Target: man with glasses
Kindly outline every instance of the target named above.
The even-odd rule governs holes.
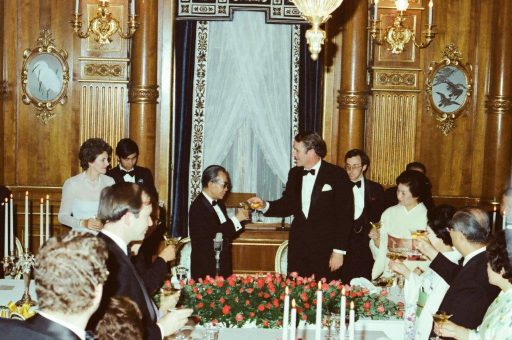
[[[325,277],[329,280],[339,278],[339,270],[344,262],[344,256],[348,249],[349,237],[353,219],[353,203],[352,186],[345,171],[339,167],[323,160],[327,153],[325,141],[316,133],[310,132],[296,134],[293,146],[293,156],[297,165],[289,171],[287,184],[282,197],[276,201],[266,202],[257,196],[248,200],[261,206],[260,210],[267,216],[282,217],[294,215],[289,238],[288,259],[288,273],[295,272],[302,276],[308,276],[315,275],[317,279]]]
[[[352,190],[354,199],[354,220],[352,228],[350,232],[349,245],[345,262],[342,268],[341,278],[343,282],[349,283],[352,278],[361,277],[371,279],[371,273],[374,261],[369,246],[370,239],[368,235],[372,227],[370,222],[379,222],[383,210],[383,197],[384,191],[381,185],[365,178],[365,174],[370,164],[369,158],[365,152],[359,149],[352,149],[345,154],[345,169],[353,186]]]
[[[230,188],[230,180],[228,172],[222,166],[216,165],[211,165],[204,170],[201,181],[202,185],[202,191],[191,204],[189,212],[189,229],[192,247],[191,258],[191,276],[195,279],[203,278],[208,275],[214,278],[217,273],[214,244],[217,233],[222,234],[222,246],[220,252],[219,268],[218,273],[220,276],[229,277],[232,273],[231,241],[239,235],[244,229],[241,223],[249,218],[249,212],[245,209],[238,209],[236,215],[230,218],[227,215],[226,208],[222,200]]]

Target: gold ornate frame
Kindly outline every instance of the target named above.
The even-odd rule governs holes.
[[[53,110],[57,104],[64,104],[67,99],[67,89],[69,78],[69,69],[67,61],[68,53],[62,49],[59,50],[54,44],[54,40],[50,31],[44,28],[40,34],[35,47],[24,51],[23,56],[24,60],[21,75],[23,96],[22,101],[27,105],[31,104],[35,105],[38,111],[36,115],[45,125],[55,114]]]
[[[441,61],[431,63],[427,77],[426,85],[427,103],[427,111],[432,111],[438,123],[438,128],[446,135],[455,128],[455,120],[470,108],[473,83],[472,72],[472,65],[468,63],[462,63],[462,55],[454,44],[450,43],[443,52],[443,57]]]

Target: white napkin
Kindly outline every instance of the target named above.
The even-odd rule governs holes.
[[[372,284],[368,279],[361,277],[357,278],[355,278],[350,281],[350,285],[353,286],[357,286],[368,289],[369,292],[372,293],[376,293],[380,292],[380,288]]]

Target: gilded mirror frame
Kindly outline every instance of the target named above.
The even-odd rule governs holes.
[[[28,105],[33,104],[37,109],[36,115],[45,125],[55,114],[53,110],[57,104],[64,104],[67,100],[67,90],[69,79],[69,69],[67,61],[68,54],[65,50],[57,48],[54,44],[54,40],[50,31],[44,28],[40,34],[35,47],[26,49],[23,54],[24,61],[22,66],[21,79],[22,90],[23,94],[22,99],[23,103]]]
[[[443,58],[438,62],[432,62],[429,67],[429,71],[426,82],[427,106],[427,111],[431,111],[437,121],[437,127],[442,131],[444,135],[448,135],[455,127],[455,120],[471,108],[471,99],[473,86],[472,69],[472,64],[462,62],[462,55],[454,44],[450,43],[443,52]]]

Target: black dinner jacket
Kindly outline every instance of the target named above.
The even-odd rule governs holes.
[[[294,216],[289,237],[288,260],[288,268],[291,272],[296,270],[301,274],[301,262],[306,256],[310,262],[316,259],[319,270],[316,274],[323,275],[329,275],[328,267],[328,261],[333,249],[347,250],[353,221],[353,201],[352,183],[344,170],[337,166],[322,160],[312,192],[310,207],[307,219],[302,211],[302,200],[301,196],[303,173],[304,167],[294,167],[289,172],[285,191],[280,199],[270,202],[270,206],[265,215],[279,217]]]
[[[0,338],[4,340],[51,340],[49,339],[58,340],[79,340],[79,338],[74,332],[69,329],[38,314],[24,321],[0,318]]]
[[[144,296],[143,289],[147,290],[130,259],[116,243],[106,235],[100,232],[97,236],[104,240],[107,246],[108,251],[107,268],[109,272],[109,276],[103,287],[103,293],[100,305],[97,311],[90,319],[87,329],[94,331],[98,321],[103,317],[111,297],[116,296],[126,296],[132,299],[138,306],[143,316],[143,323],[145,331],[144,339],[161,340],[162,337],[160,329],[156,323],[156,318],[152,318],[150,310],[152,307],[146,300]]]
[[[223,237],[223,243],[220,255],[220,276],[227,277],[232,274],[232,253],[231,242],[245,229],[243,228],[236,232],[234,222],[227,216],[225,205],[221,200],[217,202],[226,217],[226,221],[222,225],[212,205],[201,192],[192,203],[189,210],[189,228],[192,248],[191,255],[191,275],[194,279],[203,278],[207,275],[215,278],[216,268],[215,253],[213,243],[216,233],[222,233]]]
[[[365,224],[367,225],[371,222],[379,222],[382,214],[384,210],[384,190],[382,186],[378,183],[370,180],[363,177],[365,188],[364,205],[363,216],[365,220]]]
[[[154,185],[154,181],[153,176],[150,170],[146,168],[135,165],[133,171],[135,175],[135,183],[141,185],[145,186],[147,189],[151,191],[151,194],[157,194],[156,189]],[[124,183],[124,176],[118,164],[117,166],[109,170],[108,170],[106,174],[114,179],[115,183]]]
[[[439,309],[453,315],[449,320],[459,325],[471,329],[475,329],[480,325],[489,306],[494,300],[499,292],[498,287],[492,285],[488,282],[486,253],[483,252],[470,259],[464,267],[455,264],[439,253],[429,266],[444,279],[450,286],[444,297]]]

